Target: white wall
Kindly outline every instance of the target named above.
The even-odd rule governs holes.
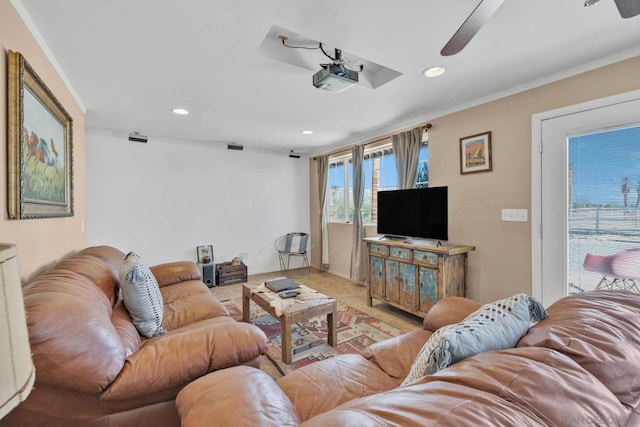
[[[279,270],[279,265],[273,243],[277,237],[289,231],[309,231],[309,179],[308,162],[303,159],[291,159],[287,155],[246,148],[242,151],[227,150],[226,144],[163,140],[151,137],[147,144],[129,142],[126,135],[86,129],[86,174],[87,246],[107,244],[126,251],[137,251],[149,265],[186,259],[195,261],[196,245],[213,244],[216,261],[227,261],[243,253],[250,274]],[[297,260],[291,259],[292,269]]]

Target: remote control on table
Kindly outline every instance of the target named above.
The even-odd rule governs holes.
[[[289,298],[295,297],[295,296],[299,295],[300,292],[297,290],[286,290],[279,293],[279,296],[284,299]]]

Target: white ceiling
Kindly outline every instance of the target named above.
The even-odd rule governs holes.
[[[622,20],[612,0],[601,0],[597,6],[585,9],[582,0],[507,0],[460,54],[442,58],[439,51],[477,4],[479,0],[369,0],[365,1],[301,0],[112,0],[108,1],[66,0],[13,0],[14,4],[46,42],[47,47],[86,110],[86,128],[108,129],[124,135],[136,130],[151,137],[229,143],[286,152],[292,149],[310,155],[395,130],[403,129],[466,106],[640,54],[640,16]],[[259,48],[272,26],[280,27],[400,72],[401,76],[375,89],[360,84],[339,94],[320,90],[312,86],[312,71],[269,58]],[[447,72],[437,79],[425,79],[420,72],[432,65],[446,66]],[[317,50],[299,51],[297,55],[306,55],[318,64],[329,62]],[[175,116],[171,110],[180,106],[192,112],[187,116]],[[313,136],[301,135],[301,130],[314,130]]]

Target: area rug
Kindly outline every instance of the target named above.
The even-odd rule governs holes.
[[[280,327],[280,323],[261,308],[252,302],[250,320],[257,326],[264,331],[269,340],[268,354],[261,356],[261,369],[276,379],[296,369],[314,362],[342,354],[357,354],[370,345],[400,335],[404,332],[361,311],[342,303],[338,302],[338,326],[337,333],[338,343],[335,348],[327,344],[327,327],[326,316],[315,317],[306,322],[292,325],[292,344],[293,352],[291,364],[286,364],[282,361]],[[242,320],[242,302],[240,298],[223,301],[232,316],[238,320]]]

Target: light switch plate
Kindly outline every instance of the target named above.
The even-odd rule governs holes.
[[[528,209],[502,209],[501,216],[502,221],[521,222],[528,222]]]

